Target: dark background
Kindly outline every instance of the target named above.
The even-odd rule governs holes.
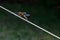
[[[30,6],[41,6],[41,5],[45,7],[46,8],[53,8],[58,11],[60,10],[59,6],[60,8],[60,0],[0,0],[0,4],[3,3],[1,4],[5,3],[18,4],[22,4]],[[58,17],[58,20],[60,18],[60,14],[59,13],[55,14],[57,13],[53,13]]]
[[[60,7],[59,9],[60,5],[59,2],[60,4],[60,0],[0,0],[0,5],[1,5],[10,10],[16,13],[16,12],[21,11],[25,11],[29,13],[30,13],[31,16],[28,18],[29,20],[36,24],[49,31],[59,36],[60,36]],[[23,40],[21,39],[26,40],[48,40],[46,39],[53,40],[59,40],[55,38],[46,33],[41,30],[40,30],[33,26],[18,18],[13,15],[10,14],[4,10],[0,8],[0,33],[1,37],[0,35],[0,40],[5,40],[5,39],[9,40],[13,39],[11,40]]]

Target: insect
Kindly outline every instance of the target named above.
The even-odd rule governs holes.
[[[31,15],[26,12],[18,12],[18,15],[26,19],[29,19],[26,17],[29,17]]]

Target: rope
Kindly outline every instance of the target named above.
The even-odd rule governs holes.
[[[36,27],[49,34],[52,35],[52,36],[58,38],[56,39],[60,39],[60,37],[46,30],[35,24],[28,20],[27,20],[20,16],[11,11],[7,9],[2,6],[0,6],[0,8],[1,8],[10,13],[19,18],[23,20]]]

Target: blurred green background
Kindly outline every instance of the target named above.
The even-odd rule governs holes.
[[[17,17],[15,17],[15,16],[0,8],[0,40],[58,40],[58,39],[48,34],[37,28],[22,20]],[[18,4],[5,3],[1,4],[1,5],[10,10],[16,13],[17,12],[22,10],[27,12],[30,13],[31,16],[28,18],[29,20],[36,24],[49,31],[57,35],[58,36],[60,36],[60,20],[59,15],[60,11],[57,9],[55,9],[53,5],[57,4],[59,2],[48,0],[50,1],[46,1],[44,2],[43,0],[40,2],[39,0],[40,4],[39,2],[38,5],[32,5]]]

